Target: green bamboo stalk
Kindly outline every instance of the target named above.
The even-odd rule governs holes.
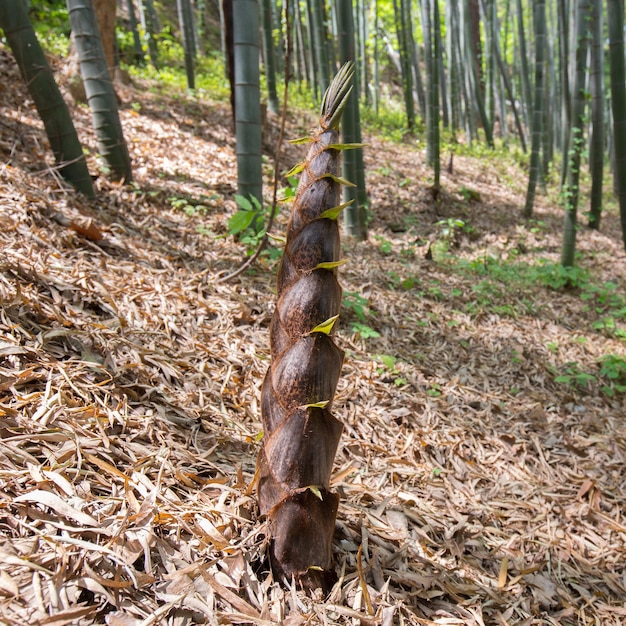
[[[317,65],[317,72],[318,86],[320,93],[324,93],[330,82],[330,74],[327,41],[327,34],[324,22],[324,0],[311,0],[312,12],[313,37],[315,57]]]
[[[110,170],[113,178],[129,184],[132,180],[132,170],[130,157],[124,137],[117,106],[117,99],[113,87],[99,33],[97,21],[91,0],[66,0],[72,32],[78,55],[81,74],[96,136],[100,155]]]
[[[53,74],[30,21],[24,2],[12,0],[0,0],[0,27],[4,32],[8,44],[16,60],[17,64],[42,121],[61,175],[79,191],[89,197],[95,197],[93,185],[87,166],[85,157],[68,108],[56,83]]]
[[[233,0],[233,32],[234,66],[235,120],[238,192],[243,198],[255,198],[262,207],[262,136],[260,92],[259,43],[259,7],[258,0]]]
[[[523,215],[526,219],[532,217],[537,183],[539,178],[541,166],[541,155],[542,125],[544,117],[543,110],[545,102],[544,72],[545,54],[545,0],[535,0],[534,7],[535,42],[535,78],[531,141],[531,153],[528,185]]]
[[[604,67],[602,4],[601,0],[592,0],[592,34],[591,63],[591,92],[592,96],[591,105],[592,112],[591,117],[592,124],[589,159],[591,177],[592,181],[591,186],[589,216],[589,227],[593,229],[599,229],[601,220],[603,193],[602,194],[604,162],[604,83],[603,79]]]
[[[567,174],[567,169],[571,123],[571,94],[569,74],[569,47],[568,8],[569,0],[564,0],[561,2],[557,3],[559,30],[559,64],[561,91],[561,115],[562,119],[561,132],[561,151],[562,155],[561,178],[561,188],[565,185]]]
[[[140,18],[145,37],[147,44],[150,61],[155,69],[159,69],[159,56],[157,40],[158,26],[158,21],[152,0],[139,0]]]
[[[346,152],[343,157],[342,172],[345,179],[354,183],[355,187],[345,186],[343,190],[343,201],[351,203],[345,212],[345,233],[363,242],[367,237],[366,213],[365,209],[367,200],[362,148],[356,148]],[[355,36],[352,6],[352,0],[335,0],[337,9],[337,22],[340,59],[342,63],[355,63]],[[361,144],[360,116],[357,89],[353,89],[352,93],[348,98],[342,118],[342,133],[345,143]]]
[[[195,90],[195,64],[196,50],[193,23],[193,18],[190,0],[177,0],[177,6],[180,29],[184,52],[184,56],[187,84],[188,89]]]
[[[128,0],[126,1],[129,18],[130,27],[133,37],[133,50],[134,62],[141,64],[144,62],[144,55],[138,28],[137,20],[133,0]]]
[[[561,259],[561,263],[565,268],[574,266],[575,256],[577,221],[577,211],[579,199],[579,184],[581,157],[584,147],[584,134],[585,122],[587,54],[590,41],[590,29],[591,7],[590,0],[578,0],[577,25],[575,86],[573,91],[572,114],[572,134],[570,142],[571,146],[569,160],[567,185],[564,190],[565,204],[565,213]]]
[[[398,43],[398,47],[402,77],[402,83],[404,100],[407,119],[407,126],[410,132],[415,128],[415,115],[413,95],[413,83],[411,66],[410,64],[407,28],[411,26],[406,24],[404,18],[405,12],[402,3],[407,0],[393,0],[393,5]]]
[[[273,32],[272,0],[261,0],[260,6],[262,22],[264,67],[268,99],[268,110],[276,115],[279,111],[279,104],[276,85],[276,55],[274,43]]]
[[[609,51],[610,65],[611,105],[613,116],[613,131],[615,156],[614,167],[614,174],[619,205],[623,239],[626,250],[626,71],[624,37],[624,7],[623,0],[607,0],[607,17],[610,45]]]

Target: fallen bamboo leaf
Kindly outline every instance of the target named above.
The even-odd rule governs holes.
[[[506,555],[502,560],[500,566],[497,585],[500,590],[505,587],[507,582],[508,570],[508,558]]]
[[[13,501],[17,503],[26,502],[40,504],[48,507],[52,509],[62,516],[73,519],[80,524],[90,527],[100,527],[99,522],[89,515],[78,510],[68,504],[58,496],[48,491],[37,489],[18,496]]]

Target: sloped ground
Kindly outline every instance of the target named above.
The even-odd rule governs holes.
[[[519,221],[525,174],[511,165],[456,156],[439,204],[428,194],[428,172],[414,141],[399,146],[371,137],[366,157],[374,214],[368,243],[346,242],[341,279],[348,296],[338,341],[348,354],[334,411],[345,424],[333,482],[341,497],[334,547],[340,580],[329,597],[311,599],[273,583],[265,561],[264,521],[258,519],[253,484],[260,429],[259,387],[269,361],[268,332],[276,264],[269,256],[231,282],[216,281],[244,261],[244,250],[225,234],[236,180],[228,112],[223,104],[195,99],[166,99],[141,88],[125,90],[121,115],[136,171],[135,185],[127,189],[98,178],[99,199],[91,204],[67,190],[50,169],[40,169],[47,154],[41,126],[6,51],[0,49],[0,70],[12,88],[0,92],[0,303],[0,622],[8,624],[382,624],[626,624],[626,408],[623,394],[603,394],[597,362],[605,354],[625,355],[623,339],[603,325],[603,301],[584,301],[579,290],[557,291],[521,279],[517,270],[496,276],[490,258],[518,260],[520,268],[558,257],[560,213],[543,198],[533,225]],[[624,294],[626,266],[615,215],[606,216],[602,233],[580,232],[584,263],[601,284],[612,283]],[[597,375],[580,388],[553,380],[572,366]],[[85,107],[73,108],[79,135],[94,154],[96,150]],[[313,120],[299,115],[289,121],[289,136],[301,136]],[[463,219],[446,238],[440,220]],[[443,243],[467,263],[463,267],[444,254]],[[299,148],[289,147],[285,167],[299,159]]]

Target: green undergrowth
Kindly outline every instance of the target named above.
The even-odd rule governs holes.
[[[417,297],[448,303],[450,307],[474,318],[484,314],[494,314],[511,318],[523,316],[540,317],[552,291],[575,300],[579,310],[589,322],[589,330],[610,338],[626,341],[626,296],[615,282],[598,282],[584,266],[565,268],[559,263],[543,258],[532,261],[523,260],[518,254],[511,254],[505,259],[486,253],[480,257],[468,258],[456,255],[452,246],[458,232],[471,233],[471,228],[460,220],[449,219],[439,222],[436,242],[432,247],[435,251],[435,272],[425,273],[414,269],[414,259],[424,254],[417,242],[396,245],[381,235],[374,236],[372,242],[382,256],[398,259],[403,270],[394,269],[387,274],[387,285],[391,290],[412,291]]]
[[[43,48],[51,54],[61,57],[66,57],[69,50],[69,43],[70,27],[67,9],[64,4],[56,6],[52,3],[41,0],[32,0],[30,4],[30,17],[39,40]]]
[[[189,98],[192,93],[195,98],[209,97],[212,101],[227,102],[229,98],[229,86],[224,74],[224,64],[222,59],[215,55],[205,56],[198,56],[195,69],[195,89],[191,92],[187,92],[187,81],[182,58],[182,47],[175,40],[168,40],[168,46],[159,47],[159,53],[166,52],[160,59],[160,65],[158,69],[147,63],[143,65],[131,65],[126,67],[132,77],[136,79],[151,81],[152,85],[152,91],[160,95],[177,98]]]
[[[546,307],[551,300],[561,299],[561,306],[577,312],[576,318],[581,324],[577,334],[565,333],[564,343],[550,342],[544,346],[551,357],[545,364],[555,384],[577,394],[600,392],[609,398],[626,393],[626,353],[621,350],[609,350],[594,360],[571,361],[571,346],[593,342],[597,336],[626,343],[626,296],[615,282],[598,282],[587,269],[580,267],[565,269],[557,262],[541,259],[533,263],[517,259],[503,260],[488,256],[472,260],[459,258],[450,254],[438,259],[430,272],[416,271],[412,262],[403,263],[406,272],[389,272],[387,284],[388,289],[405,293],[424,303],[430,302],[442,304],[440,309],[419,305],[425,312],[421,319],[411,318],[413,324],[425,327],[445,325],[452,328],[487,315],[513,319],[524,317],[544,318],[556,314]],[[353,332],[374,343],[365,342],[375,352],[378,333],[370,327],[376,325],[376,317],[369,300],[356,292],[345,292],[343,306]],[[394,355],[381,355],[374,352],[371,357],[381,363],[377,371],[383,380],[401,387],[406,381],[403,373],[403,362]],[[379,236],[377,242],[380,253],[385,256],[406,254],[406,250],[393,250],[389,241]],[[434,388],[428,394],[436,397],[438,389]],[[511,360],[520,359],[520,355],[512,354]],[[560,323],[557,312],[554,322]]]

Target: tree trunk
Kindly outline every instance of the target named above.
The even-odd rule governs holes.
[[[138,30],[137,20],[133,0],[127,0],[127,5],[130,27],[133,37],[134,58],[134,62],[141,64],[144,60],[144,56],[141,41]]]
[[[545,99],[544,77],[545,49],[545,0],[535,0],[534,9],[535,43],[535,78],[531,141],[531,152],[529,176],[525,205],[523,212],[524,218],[531,218],[533,213],[536,189],[541,166],[541,147],[543,115]]]
[[[422,10],[422,30],[426,63],[426,73],[428,86],[427,111],[426,119],[427,125],[427,138],[426,161],[433,168],[434,178],[433,188],[436,194],[439,190],[440,163],[439,110],[439,83],[438,60],[438,40],[434,32],[439,19],[438,0],[422,0],[421,6]]]
[[[268,110],[276,115],[279,111],[279,105],[276,87],[276,56],[273,35],[272,0],[261,0],[260,6],[262,19],[263,47],[264,67],[266,83],[268,95]]]
[[[341,263],[338,218],[343,205],[338,206],[341,179],[336,178],[339,170],[338,128],[352,76],[352,66],[344,66],[324,95],[320,125],[313,135],[311,146],[304,165],[287,230],[287,242],[278,274],[277,303],[270,327],[270,338],[272,362],[263,383],[261,404],[264,436],[257,463],[259,504],[261,513],[269,518],[270,561],[275,577],[288,583],[293,579],[306,588],[329,590],[336,578],[332,565],[332,542],[339,499],[338,495],[330,491],[330,479],[334,458],[343,426],[330,412],[343,361],[343,352],[333,343],[332,330],[339,313],[342,293],[336,277],[336,268]]]
[[[114,77],[115,61],[115,38],[116,16],[116,0],[94,0],[93,4],[105,58],[110,75]]]
[[[422,36],[424,52],[425,70],[427,89],[426,97],[425,118],[427,134],[426,151],[426,161],[428,165],[432,166],[434,161],[434,149],[433,142],[434,138],[433,113],[433,90],[434,86],[433,75],[432,32],[432,26],[430,0],[421,0],[420,4],[421,12],[421,18]]]
[[[314,49],[317,68],[317,74],[318,86],[320,93],[324,93],[330,82],[330,73],[328,56],[327,37],[327,33],[324,22],[324,8],[323,4],[324,0],[311,0],[312,4],[312,25]]]
[[[476,17],[474,13],[473,5],[470,1],[469,10],[465,22],[466,46],[465,50],[468,69],[467,75],[469,82],[470,88],[468,92],[473,99],[473,103],[476,107],[485,133],[485,138],[488,145],[493,148],[494,147],[491,120],[488,118],[484,100],[484,92],[481,68],[478,63],[482,53],[480,53],[480,44],[477,45],[474,39],[477,36]]]
[[[342,172],[345,179],[355,184],[354,187],[344,185],[343,194],[343,200],[352,204],[345,210],[345,225],[346,233],[361,241],[367,239],[367,231],[365,209],[367,197],[365,189],[365,182],[363,158],[363,149],[360,147],[346,151],[343,157]],[[352,7],[352,0],[336,0],[339,49],[340,61],[344,63],[355,62],[354,25]],[[353,89],[347,100],[342,120],[342,129],[343,139],[345,143],[361,144],[361,136],[358,91]]]
[[[129,184],[132,180],[132,171],[130,158],[124,137],[117,107],[117,101],[102,48],[95,14],[91,0],[67,0],[67,4],[72,32],[78,54],[81,73],[96,135],[100,154],[115,180],[122,180]]]
[[[521,0],[516,0],[519,50],[521,74],[520,75],[524,105],[522,110],[525,111],[525,118],[532,133],[530,119],[531,116],[529,112],[532,106],[532,97],[530,83],[530,73],[528,65],[528,57],[527,52],[523,10]]]
[[[194,33],[192,8],[189,0],[177,0],[177,6],[181,36],[184,51],[184,55],[187,83],[189,89],[195,89],[195,64],[196,50]]]
[[[609,30],[610,50],[609,56],[610,62],[611,102],[613,121],[614,150],[615,154],[614,173],[620,210],[623,241],[626,250],[626,77],[624,39],[624,7],[623,0],[607,0],[607,18]]]
[[[521,118],[508,74],[507,69],[502,59],[499,42],[499,38],[495,38],[494,43],[494,52],[496,61],[503,81],[507,96],[511,104],[514,117],[515,124],[522,149],[525,154],[527,149],[525,136]],[[500,123],[506,126],[506,119],[504,116]]]
[[[147,42],[150,61],[155,69],[159,69],[159,57],[156,36],[158,32],[158,26],[156,14],[152,0],[139,0],[139,4],[141,21]]]
[[[402,3],[406,0],[393,0],[393,5],[398,42],[404,99],[407,118],[407,125],[409,132],[415,129],[415,117],[413,93],[413,83],[408,44],[407,28],[411,27],[411,24],[405,24],[403,7]]]
[[[599,229],[602,209],[602,194],[604,159],[604,83],[603,79],[604,65],[603,33],[602,16],[602,0],[593,0],[593,13],[592,24],[593,42],[591,50],[591,91],[592,95],[591,106],[592,110],[591,117],[592,124],[589,161],[592,182],[591,186],[589,218],[589,227],[593,229]]]
[[[233,37],[233,0],[220,0],[221,14],[220,13],[221,22],[226,73],[230,86],[230,101],[233,124],[235,126],[236,113],[235,100],[236,102],[235,75],[234,46]]]
[[[567,185],[564,191],[565,203],[565,214],[561,262],[564,267],[574,266],[577,223],[577,212],[579,197],[579,184],[581,157],[584,146],[584,140],[586,92],[585,88],[586,82],[587,54],[589,46],[589,23],[591,15],[591,9],[590,0],[578,0],[575,83],[573,94],[572,113],[572,128],[570,157],[568,167]]]
[[[263,202],[262,193],[262,134],[260,96],[259,39],[259,9],[258,0],[232,0],[233,15],[237,17],[233,21],[234,72],[235,98],[235,122],[238,188],[238,194],[248,199],[255,198],[261,207]]]
[[[569,38],[567,0],[563,0],[557,3],[559,30],[559,62],[561,86],[561,106],[562,126],[561,149],[562,156],[561,179],[561,187],[565,185],[567,174],[567,165],[569,149],[569,143],[571,124],[571,95],[569,71]]]
[[[58,88],[44,52],[39,43],[23,2],[12,0],[0,0],[0,27],[4,32],[7,42],[13,53],[20,71],[41,118],[57,164],[61,175],[79,191],[89,197],[95,197],[92,181],[88,171],[85,157],[67,106]]]

